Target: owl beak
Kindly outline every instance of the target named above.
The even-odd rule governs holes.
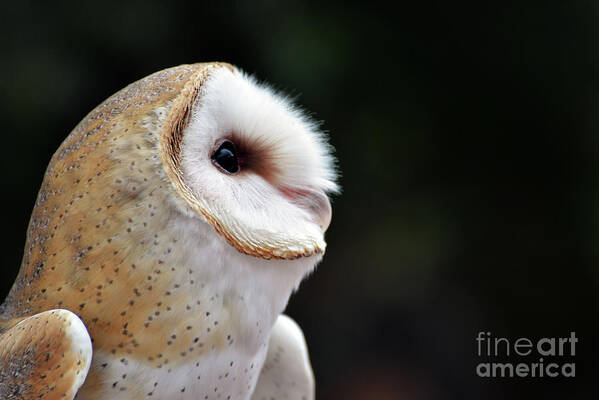
[[[332,209],[327,195],[323,191],[315,189],[316,190],[296,189],[285,188],[281,190],[284,196],[288,198],[301,207],[309,212],[312,217],[313,222],[317,224],[322,229],[323,233],[326,231],[330,223],[332,215]]]
[[[323,233],[326,231],[330,224],[332,216],[332,210],[330,202],[327,195],[325,193],[318,191],[314,191],[309,195],[311,199],[310,203],[312,212],[315,217],[315,221],[322,229]]]

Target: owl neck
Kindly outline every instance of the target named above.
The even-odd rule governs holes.
[[[189,224],[185,230],[188,234],[182,239],[179,249],[186,249],[179,265],[184,265],[177,274],[180,281],[188,280],[189,286],[188,296],[192,297],[196,305],[206,305],[201,318],[208,316],[213,329],[236,332],[239,341],[247,348],[258,348],[268,342],[270,331],[280,313],[284,310],[291,294],[297,287],[304,276],[313,269],[316,259],[305,258],[291,261],[265,260],[240,253],[214,232],[213,228],[205,224],[197,224],[193,221],[186,220],[183,224]]]

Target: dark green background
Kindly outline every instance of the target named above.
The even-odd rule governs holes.
[[[362,4],[286,1],[209,2],[141,1],[83,2],[4,2],[0,11],[0,118],[2,129],[2,296],[8,291],[20,264],[27,223],[45,168],[54,150],[83,116],[104,99],[131,82],[166,67],[198,61],[227,60],[290,94],[322,121],[339,158],[343,194],[334,198],[334,218],[328,234],[329,247],[324,261],[290,301],[288,312],[302,325],[308,341],[316,377],[318,399],[488,399],[527,398],[584,399],[597,397],[598,355],[598,242],[599,6],[594,2],[414,2],[391,5],[373,0]],[[578,335],[576,379],[484,379],[476,377],[476,337],[479,330],[510,338]]]

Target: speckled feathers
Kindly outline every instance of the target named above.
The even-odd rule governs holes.
[[[271,330],[293,290],[320,259],[325,248],[324,233],[331,213],[326,193],[336,189],[329,150],[314,126],[288,103],[226,63],[183,65],[153,74],[129,86],[103,102],[80,123],[59,148],[50,162],[30,221],[22,266],[16,281],[0,312],[0,340],[12,335],[26,317],[56,309],[70,310],[81,318],[94,345],[92,366],[78,396],[81,400],[115,398],[198,398],[247,399],[252,393],[266,356]],[[209,160],[216,143],[224,137],[236,141],[253,156],[252,167],[233,177],[221,172]]]

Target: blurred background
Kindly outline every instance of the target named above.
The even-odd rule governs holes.
[[[599,179],[599,5],[592,1],[546,2],[416,2],[388,4],[374,0],[362,4],[300,1],[105,1],[97,2],[6,2],[0,14],[0,118],[3,127],[2,242],[0,295],[5,296],[18,272],[28,220],[48,160],[67,134],[96,105],[131,82],[169,66],[200,61],[227,60],[292,95],[322,123],[337,153],[343,193],[333,199],[334,219],[327,236],[329,245],[324,261],[290,300],[288,311],[304,328],[317,381],[317,399],[588,399],[597,397],[599,278]],[[568,336],[573,330],[579,339],[575,358],[576,366],[576,378],[481,378],[476,375],[478,331],[512,339]],[[513,357],[494,361],[519,362]]]

